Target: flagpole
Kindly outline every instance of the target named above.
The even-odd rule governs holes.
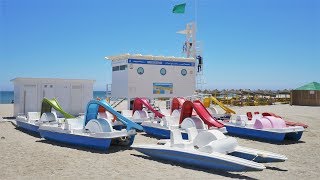
[[[195,8],[195,23],[197,23],[197,4],[198,6],[197,0],[194,0]]]
[[[194,47],[193,46],[194,50],[194,57],[195,59],[197,55],[196,50],[197,45],[195,44],[197,44],[196,40],[197,42],[196,37],[196,33],[198,28],[197,27],[198,14],[197,16],[198,11],[197,8],[198,4],[197,0],[194,0],[195,11],[193,12],[195,12],[195,16],[194,19],[195,17],[194,24],[194,30],[195,32],[193,34],[194,37],[192,37],[194,42],[193,41]]]

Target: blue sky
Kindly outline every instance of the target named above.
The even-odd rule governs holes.
[[[105,84],[111,82],[111,72],[110,63],[103,58],[106,56],[127,53],[133,53],[172,56],[182,56],[181,52],[184,36],[175,33],[185,28],[186,23],[194,20],[194,0],[56,0],[0,0],[0,90],[9,90],[13,88],[10,80],[16,77],[48,77],[96,79],[95,90],[105,90]],[[233,88],[270,89],[295,88],[312,81],[320,81],[320,2],[316,0],[198,0],[198,39],[203,45],[204,71],[207,83],[206,88],[229,89]],[[173,5],[187,2],[186,14],[175,14],[171,13]]]

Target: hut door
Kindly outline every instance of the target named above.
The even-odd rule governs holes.
[[[43,87],[42,97],[45,98],[52,99],[50,98],[55,98],[54,89],[54,85],[50,84],[44,84]]]
[[[23,111],[25,115],[28,112],[35,112],[39,111],[37,100],[37,90],[36,85],[24,85],[24,93],[23,100],[24,98]]]
[[[81,108],[83,107],[82,100],[82,85],[72,85],[71,90],[71,110],[72,114],[76,114],[81,113],[85,110]]]

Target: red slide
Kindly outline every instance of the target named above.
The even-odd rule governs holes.
[[[171,106],[171,114],[174,110],[178,109],[181,109],[183,104],[186,100],[182,97],[177,97],[173,98]]]
[[[154,109],[149,102],[149,100],[145,98],[135,98],[133,106],[133,113],[137,110],[141,110],[143,109],[143,105],[149,110],[153,112],[155,115],[155,117],[159,117],[160,118],[164,117],[164,115]]]
[[[181,113],[180,120],[179,124],[181,124],[184,119],[188,117],[191,117],[192,115],[193,110],[195,110],[200,118],[202,119],[204,123],[208,125],[209,128],[213,126],[214,127],[220,128],[224,127],[224,125],[216,120],[215,118],[211,116],[211,115],[204,106],[199,100],[197,100],[193,102],[189,101],[185,101],[182,107]]]

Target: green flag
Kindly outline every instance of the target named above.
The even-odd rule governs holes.
[[[185,9],[186,3],[182,3],[184,4],[175,5],[172,11],[174,13],[184,13],[185,11]]]

